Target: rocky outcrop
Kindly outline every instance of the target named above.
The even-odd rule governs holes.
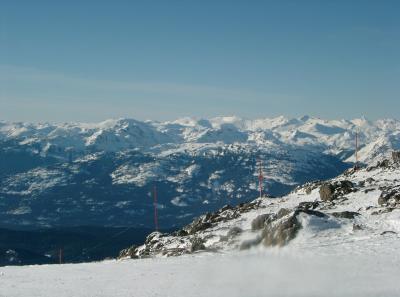
[[[216,212],[212,213],[208,213],[196,219],[190,224],[186,226],[179,231],[179,233],[192,235],[196,233],[210,228],[214,226],[220,222],[225,222],[234,219],[238,218],[241,214],[258,208],[261,202],[260,199],[252,202],[246,203],[242,203],[235,207],[228,205],[225,206]]]
[[[383,191],[378,199],[378,204],[381,206],[389,206],[387,205],[393,206],[400,205],[400,188],[398,187],[394,188],[387,189]]]
[[[301,187],[290,195],[276,199],[257,199],[253,202],[233,207],[227,205],[215,213],[208,213],[196,219],[192,223],[170,235],[166,234],[154,233],[149,236],[143,246],[130,248],[121,252],[121,257],[145,257],[159,255],[172,256],[203,251],[214,251],[237,248],[243,250],[259,245],[267,247],[279,247],[287,245],[298,236],[300,230],[304,228],[305,236],[317,236],[322,231],[329,229],[323,236],[335,233],[339,237],[344,236],[342,230],[351,235],[358,236],[375,228],[373,222],[369,220],[371,215],[377,216],[400,209],[400,182],[391,168],[385,169],[376,168],[376,172],[370,173],[365,169],[361,169],[348,177],[344,175],[318,185],[321,200],[315,197],[315,189],[308,202],[305,188]],[[375,200],[381,191],[379,202],[380,206],[371,202],[370,197],[377,195]],[[247,215],[241,214],[253,210],[257,210]],[[386,230],[379,227],[381,232]],[[337,232],[333,229],[342,229]],[[309,184],[310,188],[316,186]],[[347,194],[359,191],[351,195]],[[362,215],[362,219],[356,219]],[[264,208],[264,213],[260,212]]]
[[[262,239],[260,236],[257,236],[256,238],[248,240],[246,240],[241,243],[239,247],[239,250],[246,250],[258,245],[261,243]]]
[[[243,231],[240,227],[234,226],[236,227],[233,227],[228,231],[227,236],[229,237],[233,237],[237,236],[243,232]]]
[[[390,231],[385,231],[380,234],[380,235],[384,235],[391,234],[396,235],[397,233],[397,232],[389,230]]]
[[[324,213],[316,210],[309,210],[311,209],[304,210],[300,209],[296,209],[294,213],[296,215],[301,214],[299,213],[304,213],[308,215],[311,215],[322,218],[326,217],[328,216]]]
[[[280,208],[276,215],[276,218],[279,219],[291,213],[293,211],[287,208]]]
[[[261,239],[262,243],[266,246],[283,246],[289,243],[293,239],[295,238],[298,232],[302,227],[301,223],[297,218],[299,214],[303,213],[307,215],[311,215],[319,217],[327,217],[324,213],[315,210],[305,209],[296,208],[295,210],[290,212],[290,213],[280,217],[277,214],[276,219],[267,224],[263,230],[261,235]]]
[[[390,160],[386,159],[385,159],[381,161],[378,161],[377,166],[377,167],[384,168],[389,168],[391,164],[390,165]]]
[[[314,182],[309,182],[304,184],[300,186],[298,186],[291,192],[297,192],[301,190],[304,190],[307,195],[311,194],[312,191],[317,188],[324,183],[321,181],[312,181]]]
[[[269,222],[275,219],[275,214],[270,214],[263,214],[258,216],[253,220],[251,224],[251,228],[253,231],[260,230]]]
[[[296,216],[293,214],[285,217],[266,226],[262,233],[262,243],[266,246],[285,246],[288,242],[296,237],[297,233],[302,227],[300,222],[298,221]]]
[[[186,233],[192,235],[200,231],[202,231],[212,227],[213,226],[212,222],[214,222],[215,216],[209,213],[204,216],[202,216],[196,219],[190,224],[185,227],[180,231],[177,232]]]
[[[206,249],[204,237],[207,237],[207,231],[219,223],[237,219],[242,214],[260,207],[261,200],[257,200],[247,203],[242,203],[235,207],[227,205],[213,213],[208,213],[196,219],[190,224],[177,231],[170,234],[163,234],[159,232],[154,232],[149,235],[143,245],[138,247],[134,246],[123,250],[120,253],[119,258],[140,258],[149,257],[157,255],[170,256],[176,256],[200,251]],[[230,240],[239,235],[243,230],[238,227],[232,227],[228,232],[226,236],[222,236],[219,240],[224,241]]]
[[[316,209],[319,205],[320,207],[320,202],[318,201],[314,201],[310,202],[303,202],[299,203],[298,207],[297,208],[301,210],[307,210],[312,209],[310,210]]]
[[[365,170],[369,171],[372,171],[379,168],[384,169],[395,169],[399,167],[400,163],[400,151],[393,151],[392,154],[391,159],[384,159],[380,161],[377,162],[376,165],[370,166]]]
[[[138,258],[136,254],[136,251],[137,247],[138,246],[134,245],[130,247],[122,250],[120,252],[118,258]]]
[[[331,184],[324,184],[322,185],[321,186],[319,192],[321,200],[324,201],[329,201],[334,200],[334,189]]]
[[[202,250],[205,250],[206,248],[204,244],[205,242],[204,240],[198,237],[194,237],[189,241],[191,242],[190,251],[191,253]]]
[[[355,231],[359,231],[364,229],[364,226],[359,224],[353,224],[352,230]]]
[[[339,181],[335,181],[331,183],[326,183],[320,186],[319,194],[322,201],[332,201],[336,199],[352,192],[356,191],[356,189],[351,181],[346,180],[343,180]]]
[[[347,211],[343,211],[341,212],[335,212],[331,213],[331,215],[337,218],[354,219],[355,217],[360,215],[361,214],[357,212]]]
[[[256,231],[262,229],[270,223],[287,215],[293,211],[291,210],[286,208],[282,208],[276,213],[277,214],[273,213],[262,214],[258,216],[252,221],[251,226],[252,231]]]
[[[399,164],[400,162],[400,151],[393,151],[392,154],[392,158],[393,162]]]

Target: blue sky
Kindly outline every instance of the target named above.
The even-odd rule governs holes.
[[[283,1],[28,1],[14,1],[0,0],[0,120],[25,121],[99,121],[107,118],[128,117],[143,119],[167,120],[185,116],[208,117],[223,115],[236,115],[249,118],[283,115],[296,117],[306,114],[327,118],[353,118],[363,115],[372,119],[387,117],[397,118],[400,107],[400,1]]]

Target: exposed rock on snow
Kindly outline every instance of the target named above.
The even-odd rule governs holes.
[[[227,236],[228,237],[234,237],[242,233],[244,231],[239,227],[235,226],[233,227],[228,231]]]
[[[190,241],[191,245],[190,248],[190,252],[193,252],[191,253],[201,250],[205,250],[206,248],[204,244],[205,242],[206,241],[201,238],[197,237],[192,237]]]
[[[336,181],[333,183],[326,183],[322,185],[321,186],[319,191],[321,200],[324,201],[331,201],[336,199],[339,197],[343,196],[356,190],[353,185],[353,183],[347,180],[342,180],[340,181]]]
[[[335,217],[339,218],[354,219],[355,217],[360,215],[360,213],[351,211],[343,211],[341,212],[332,212],[331,215],[333,215]]]
[[[393,151],[392,154],[392,158],[395,163],[400,163],[400,151]]]
[[[297,219],[295,213],[284,217],[276,221],[270,223],[266,226],[262,232],[262,243],[266,246],[283,246],[287,244],[290,240],[294,239],[301,227],[301,223]]]
[[[270,221],[274,220],[276,216],[273,214],[264,214],[257,216],[251,223],[251,228],[253,231],[260,230]]]
[[[215,251],[244,250],[260,246],[268,247],[273,246],[290,246],[298,248],[305,248],[309,245],[316,244],[325,244],[329,245],[331,241],[360,240],[357,236],[366,236],[372,240],[378,240],[376,236],[389,231],[400,233],[400,187],[398,179],[400,172],[400,167],[390,163],[389,167],[375,167],[362,169],[346,173],[324,183],[319,187],[328,186],[330,190],[330,200],[320,195],[320,189],[310,183],[298,188],[288,195],[280,198],[259,198],[250,203],[234,207],[227,206],[214,213],[209,213],[200,217],[190,224],[174,234],[166,234],[154,233],[150,235],[143,246],[131,249],[127,252],[121,253],[121,257],[173,256],[202,251]],[[311,186],[313,190],[308,191]]]
[[[209,238],[205,235],[213,228],[221,224],[225,223],[238,218],[245,213],[260,208],[261,201],[257,200],[249,203],[243,203],[235,207],[227,205],[221,209],[214,213],[208,213],[196,219],[190,224],[175,232],[170,235],[157,232],[151,233],[147,238],[144,245],[139,247],[134,246],[121,251],[119,257],[122,258],[126,257],[137,258],[159,255],[174,256],[193,252],[201,250],[205,250],[209,247],[205,244]],[[219,235],[217,241],[224,241],[231,240],[242,233],[242,229],[237,226],[232,226],[225,236]],[[215,240],[216,236],[209,237]]]
[[[382,206],[387,205],[395,205],[400,204],[400,185],[391,188],[387,188],[383,191],[382,192],[378,200],[378,204]]]

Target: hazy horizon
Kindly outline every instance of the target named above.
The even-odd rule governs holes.
[[[116,117],[106,118],[95,121],[30,121],[8,120],[0,119],[0,123],[18,123],[41,124],[53,124],[57,125],[68,124],[83,124],[94,125],[102,123],[109,121],[128,120],[133,120],[143,122],[161,122],[159,123],[174,122],[188,120],[193,120],[198,121],[205,120],[214,121],[212,120],[235,118],[239,120],[248,121],[266,120],[277,119],[281,117],[291,120],[292,119],[298,119],[300,120],[305,117],[309,117],[315,119],[320,119],[326,121],[345,121],[364,120],[368,121],[373,122],[381,120],[391,120],[400,121],[400,119],[392,117],[372,119],[362,115],[358,117],[348,118],[325,118],[317,116],[310,115],[305,114],[300,116],[293,116],[293,117],[280,114],[276,116],[252,117],[242,117],[235,115],[221,115],[210,117],[186,116],[175,118],[163,120],[158,120],[149,118],[141,119],[133,117]]]
[[[368,119],[395,118],[400,107],[400,20],[398,16],[400,2],[396,1],[320,1],[274,1],[243,3],[226,1],[194,3],[183,3],[178,1],[143,3],[120,1],[116,3],[87,3],[73,4],[48,1],[17,3],[3,0],[0,6],[0,118],[9,121],[48,122],[97,122],[105,119],[125,117],[143,120],[149,119],[164,121],[186,116],[208,118],[223,115],[235,115],[248,118],[274,117],[281,115],[296,117],[309,114],[323,118],[356,118],[365,115]]]

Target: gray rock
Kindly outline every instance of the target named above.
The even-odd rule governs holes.
[[[186,249],[182,248],[171,248],[162,251],[161,254],[168,257],[173,257],[183,255],[188,253],[188,251]]]
[[[220,212],[223,212],[227,210],[231,210],[234,208],[230,205],[224,205],[220,210]]]
[[[191,243],[190,252],[193,252],[191,253],[201,250],[205,250],[206,248],[204,244],[204,240],[198,237],[195,237],[190,240]]]
[[[358,224],[353,224],[353,231],[359,231],[364,229],[362,225]]]
[[[297,219],[295,215],[291,215],[283,218],[279,220],[267,225],[264,229],[262,233],[262,241],[265,246],[285,246],[288,242],[296,237],[298,231],[302,227],[300,223]]]
[[[370,189],[366,189],[365,188],[364,193],[368,193],[373,191],[376,189],[374,188],[368,188]]]
[[[244,231],[239,227],[233,227],[228,231],[227,236],[229,237],[233,237],[238,235],[242,233]]]
[[[378,204],[382,206],[385,205],[392,204],[390,205],[395,205],[400,204],[400,189],[398,188],[392,188],[383,191],[378,199]]]
[[[259,200],[257,201],[256,201],[245,203],[240,203],[236,208],[239,213],[244,213],[252,210],[257,209],[260,207],[261,201]]]
[[[381,206],[386,205],[389,199],[386,194],[382,193],[381,193],[380,197],[378,199],[378,204]]]
[[[125,249],[121,250],[119,254],[118,259],[126,258],[130,258],[134,259],[139,257],[136,255],[137,247],[138,246],[134,245],[130,247]]]
[[[212,227],[212,224],[209,219],[210,219],[211,214],[207,214],[205,215],[200,217],[196,219],[190,224],[183,228],[183,230],[187,232],[189,234],[194,234],[197,232],[205,230]]]
[[[295,217],[296,216],[300,213],[304,213],[309,215],[313,215],[321,218],[327,217],[328,216],[324,213],[319,211],[308,209],[296,209],[294,213]]]
[[[400,151],[393,151],[392,154],[392,158],[395,163],[400,163]]]
[[[312,191],[320,186],[323,182],[321,181],[315,181],[313,182],[309,182],[301,186],[296,187],[295,192],[301,189],[304,189],[307,195],[311,194]]]
[[[361,215],[357,212],[347,211],[344,211],[340,212],[335,212],[331,213],[333,217],[339,218],[354,219],[355,217]]]
[[[340,192],[344,194],[347,194],[352,192],[355,191],[354,186],[354,185],[351,181],[345,180],[341,180],[343,181],[339,181],[335,183],[334,182],[335,190],[336,192]]]
[[[292,211],[289,209],[285,208],[281,208],[281,210],[280,208],[277,214],[276,219],[279,219],[291,213]]]
[[[384,168],[389,168],[390,166],[390,161],[387,159],[383,159],[385,160],[379,161],[377,163],[377,167]]]
[[[250,248],[255,246],[261,243],[262,239],[261,237],[257,237],[257,238],[251,240],[247,240],[242,242],[239,248],[241,250],[245,250],[250,249]]]
[[[274,217],[276,215],[272,214],[263,214],[258,216],[252,221],[251,226],[252,230],[254,231],[262,229],[266,224],[267,222],[271,221]]]
[[[321,186],[319,191],[321,200],[324,201],[332,201],[336,199],[352,192],[356,191],[356,189],[351,181],[346,180],[342,180],[340,181],[336,181],[332,183],[326,183],[322,185]]]
[[[315,201],[311,202],[303,202],[299,203],[299,204],[297,208],[300,209],[306,210],[307,209],[316,209],[320,204],[320,202],[318,201]]]
[[[365,182],[370,183],[370,184],[374,182],[376,180],[371,177],[370,177],[366,179]]]
[[[371,215],[377,215],[391,212],[396,208],[390,207],[385,207],[381,209],[380,210],[371,212]]]
[[[383,232],[379,235],[393,234],[397,234],[397,232],[393,231],[385,231]]]
[[[188,232],[182,229],[177,231],[173,233],[172,234],[172,235],[181,237],[189,235],[188,234]]]
[[[335,199],[334,194],[334,189],[332,185],[330,184],[324,184],[322,185],[321,186],[319,192],[321,200],[324,201],[331,201]]]
[[[295,211],[281,218],[268,223],[266,225],[262,232],[262,241],[265,246],[284,246],[290,241],[295,238],[298,232],[302,227],[302,226],[297,217],[300,213],[304,213],[308,215],[311,215],[324,218],[328,216],[327,215],[319,211],[307,209],[296,209]]]

